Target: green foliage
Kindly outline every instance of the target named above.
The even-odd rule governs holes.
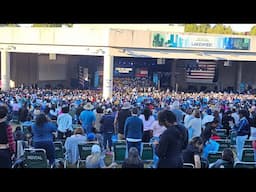
[[[184,28],[185,32],[198,32],[198,26],[195,24],[185,24],[185,30]]]
[[[217,24],[212,27],[211,26],[210,24],[185,24],[185,32],[203,33],[207,33],[220,34],[235,34],[235,32],[233,32],[231,27],[230,26],[226,26],[222,24]]]
[[[17,24],[0,24],[0,27],[19,27],[19,25]]]
[[[32,28],[33,27],[62,27],[62,24],[33,24]]]
[[[250,33],[250,35],[256,35],[256,25],[255,25],[251,28]]]

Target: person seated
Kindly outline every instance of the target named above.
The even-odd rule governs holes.
[[[25,140],[25,135],[23,131],[22,131],[20,126],[17,126],[14,132],[14,137],[15,141],[21,140]]]
[[[122,165],[122,168],[144,168],[144,164],[142,160],[140,158],[138,151],[136,147],[131,147],[128,154],[128,158],[125,159]]]
[[[206,122],[206,127],[203,131],[201,135],[202,139],[203,139],[203,143],[204,145],[202,154],[201,158],[205,159],[209,158],[208,157],[209,152],[217,152],[219,148],[220,144],[214,140],[212,138],[213,134],[216,132],[216,128],[219,122],[217,119],[213,118],[207,124]]]
[[[94,144],[92,147],[91,151],[91,155],[87,156],[85,166],[86,164],[86,168],[114,168],[116,165],[116,163],[112,163],[108,166],[105,165],[105,155],[103,154],[102,153],[99,145],[98,144]]]
[[[81,143],[85,143],[87,140],[87,138],[84,132],[83,128],[79,127],[74,130],[74,134],[66,139],[64,146],[66,150],[66,157],[69,164],[75,165],[77,161],[79,158],[78,144]]]
[[[210,168],[233,168],[234,164],[234,155],[231,149],[230,148],[226,148],[222,153],[222,155],[221,159],[219,159],[215,162],[210,165]]]
[[[203,141],[201,137],[193,137],[191,141],[189,143],[186,149],[184,150],[183,151],[183,157],[184,163],[190,163],[194,165],[196,169],[197,168],[201,168],[201,158],[200,158],[203,147]]]
[[[86,143],[93,143],[98,144],[99,143],[95,134],[96,133],[91,133],[93,132],[89,133],[87,136],[87,140]]]

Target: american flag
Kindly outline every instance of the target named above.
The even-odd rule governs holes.
[[[212,83],[215,76],[216,66],[216,62],[212,61],[201,61],[196,63],[188,64],[186,66],[186,80],[187,82],[196,83]]]

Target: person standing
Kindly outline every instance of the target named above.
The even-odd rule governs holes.
[[[118,127],[118,140],[122,140],[125,139],[124,134],[124,125],[127,118],[131,116],[131,112],[130,110],[131,106],[129,102],[125,102],[122,107],[120,111],[117,113],[114,123],[115,127]]]
[[[137,149],[140,155],[141,147],[141,143],[143,135],[143,124],[142,120],[138,117],[138,110],[137,108],[133,108],[132,111],[132,116],[127,118],[125,122],[124,129],[124,135],[126,139],[128,148],[128,152],[132,146],[133,147],[137,148]]]
[[[57,133],[58,133],[57,135],[58,139],[65,139],[67,137],[71,136],[73,131],[72,122],[72,117],[69,113],[69,106],[63,106],[62,108],[62,112],[61,114],[57,116],[57,126],[58,124]]]
[[[82,123],[82,127],[83,127],[85,133],[88,134],[93,132],[93,127],[95,127],[96,116],[94,112],[92,111],[94,108],[94,107],[89,101],[84,107],[84,111],[82,111],[79,117],[79,119]]]
[[[112,136],[114,133],[114,120],[115,118],[113,114],[112,115],[112,110],[113,109],[109,108],[107,109],[106,110],[106,114],[101,118],[100,123],[102,124],[101,129],[102,127],[101,131],[103,134],[103,140],[104,150],[107,150],[107,145],[108,143],[108,148],[110,152],[112,148]]]
[[[56,127],[53,123],[49,122],[48,121],[45,115],[46,114],[40,113],[36,118],[35,124],[32,125],[32,132],[33,138],[32,136],[33,143],[33,147],[38,148],[42,148],[46,150],[47,159],[49,160],[49,164],[52,166],[54,165],[55,161],[55,150],[53,142],[53,134],[56,133],[57,129],[57,125]]]
[[[167,129],[161,134],[160,138],[159,143],[157,141],[155,142],[156,146],[156,153],[159,158],[159,162],[158,163],[157,168],[182,168],[183,166],[183,155],[182,150],[187,148],[188,140],[188,135],[187,131],[185,127],[177,123],[175,114],[171,111],[167,110],[164,110],[159,112],[158,117],[159,124],[165,126]]]
[[[233,126],[233,128],[232,129],[236,131],[237,135],[236,140],[236,144],[237,156],[240,161],[242,160],[242,154],[243,148],[245,141],[248,137],[250,132],[250,125],[248,119],[248,112],[245,110],[240,110],[239,113],[240,118],[239,125],[237,126]],[[231,124],[232,126],[232,123]]]
[[[0,106],[0,168],[11,168],[12,164],[12,159],[14,156],[16,147],[15,146],[15,142],[12,130],[12,128],[7,122],[7,117],[8,109],[4,106]]]
[[[144,113],[139,116],[139,118],[142,120],[143,124],[143,136],[142,141],[145,142],[149,142],[153,135],[153,133],[152,126],[155,120],[154,115],[153,117],[152,113],[148,107],[145,107],[144,111],[142,112]]]

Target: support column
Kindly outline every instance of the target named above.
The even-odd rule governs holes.
[[[225,69],[224,64],[217,61],[216,63],[217,71],[218,69],[217,73],[218,75],[217,79],[218,77],[217,85],[218,91],[222,91],[223,89],[223,77],[222,79],[223,75],[223,70]]]
[[[238,64],[237,79],[237,90],[240,94],[241,90],[240,87],[242,80],[242,62],[239,62]]]
[[[176,65],[177,61],[175,58],[171,65],[171,81],[172,91],[175,91],[176,89]]]
[[[113,82],[113,56],[107,54],[105,55],[104,56],[103,73],[103,99],[112,98]]]
[[[5,50],[1,50],[1,90],[4,91],[8,91],[10,88],[10,54],[9,52]]]

